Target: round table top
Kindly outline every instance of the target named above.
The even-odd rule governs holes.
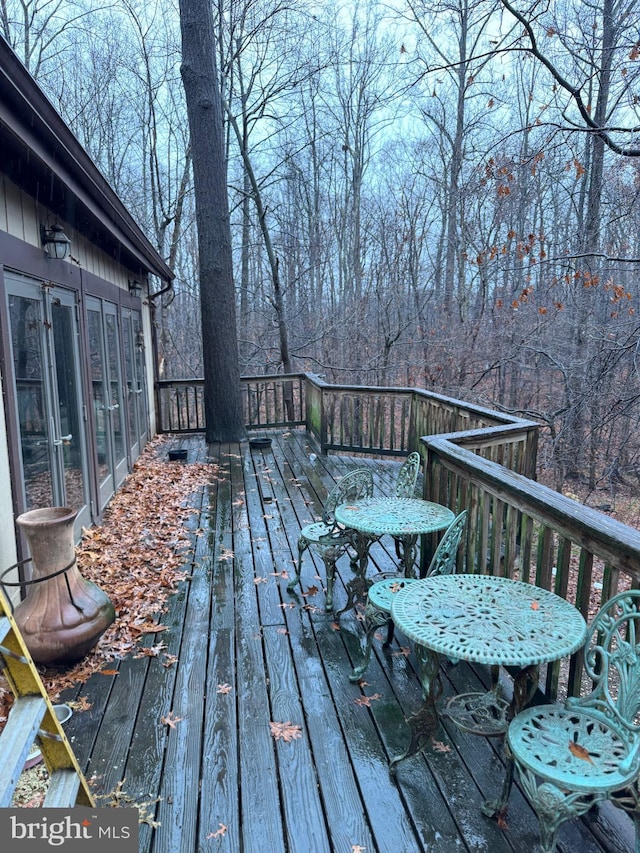
[[[335,516],[338,523],[364,533],[379,535],[387,534],[400,536],[430,533],[447,528],[455,519],[454,513],[448,508],[440,504],[415,498],[403,498],[385,497],[363,499],[351,504],[346,503],[338,506],[335,511]]]
[[[452,659],[486,664],[521,667],[550,662],[571,654],[579,649],[586,640],[587,625],[579,611],[568,601],[546,590],[527,583],[502,577],[462,574],[434,576],[415,581],[394,595],[391,607],[391,615],[395,624],[410,640]]]

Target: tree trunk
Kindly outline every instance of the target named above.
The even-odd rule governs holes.
[[[204,376],[204,400],[207,442],[240,440],[245,435],[241,404],[231,243],[221,99],[216,62],[216,44],[210,0],[179,0],[182,41],[182,57],[181,74],[185,91],[191,140],[198,239],[200,295],[202,320]]]

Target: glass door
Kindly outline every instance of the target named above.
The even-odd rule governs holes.
[[[87,302],[87,323],[89,343],[92,398],[96,435],[96,450],[101,510],[127,474],[127,465],[124,435],[124,411],[118,340],[117,310],[115,305],[88,297]]]
[[[14,391],[20,436],[24,510],[48,506],[69,506],[77,511],[76,533],[91,522],[88,483],[85,416],[80,375],[77,311],[75,293],[51,285],[8,274],[6,278],[12,357]]]
[[[139,313],[128,310],[123,310],[123,342],[126,377],[129,445],[132,461],[137,458],[148,437],[148,414],[146,392],[146,380],[144,366],[144,354]]]

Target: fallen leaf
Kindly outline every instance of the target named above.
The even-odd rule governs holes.
[[[175,729],[177,722],[182,721],[184,718],[174,716],[174,712],[170,710],[170,713],[166,716],[161,717],[161,723],[164,725],[168,725],[170,728]]]
[[[311,586],[307,588],[307,590],[301,593],[303,598],[304,597],[313,596],[317,594],[318,594],[319,590],[318,586],[312,585]]]
[[[504,831],[508,830],[508,824],[506,820],[507,806],[505,805],[496,815],[497,824],[500,829]]]
[[[162,664],[166,669],[178,662],[178,656],[170,654],[165,654],[163,659]]]
[[[216,838],[225,836],[228,827],[220,822],[219,827],[215,832],[210,833],[205,837],[208,839]]]
[[[141,648],[138,653],[133,657],[138,658],[147,656],[150,657],[157,657],[166,647],[165,643],[161,643],[153,646]]]
[[[442,753],[446,753],[451,752],[451,747],[439,741],[432,740],[431,744],[434,751]]]
[[[356,704],[361,706],[370,707],[372,702],[381,699],[381,694],[377,693],[370,696],[362,696],[358,697],[354,700]]]
[[[409,653],[411,652],[410,647],[402,647],[397,651],[392,652],[392,656],[403,656],[407,657],[411,654]]]
[[[119,671],[115,669],[107,669],[105,670],[101,670],[99,674],[101,674],[107,676],[114,676],[119,674]]]
[[[218,684],[216,692],[220,694],[228,694],[232,689],[231,684],[230,686],[228,683]]]
[[[534,600],[531,604],[531,609],[534,610],[534,611],[539,609],[539,602]]]
[[[568,745],[569,751],[577,758],[582,760],[593,764],[593,761],[590,756],[588,750],[579,744],[572,741],[570,741]]]
[[[271,733],[276,740],[281,739],[286,742],[290,742],[295,739],[301,738],[302,734],[301,726],[288,721],[286,722],[269,722]]]

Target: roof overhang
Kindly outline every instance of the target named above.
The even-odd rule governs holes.
[[[109,184],[7,43],[0,36],[0,149],[2,153],[2,169],[14,183],[112,257],[135,272],[154,274],[169,283],[175,275],[150,242]]]

